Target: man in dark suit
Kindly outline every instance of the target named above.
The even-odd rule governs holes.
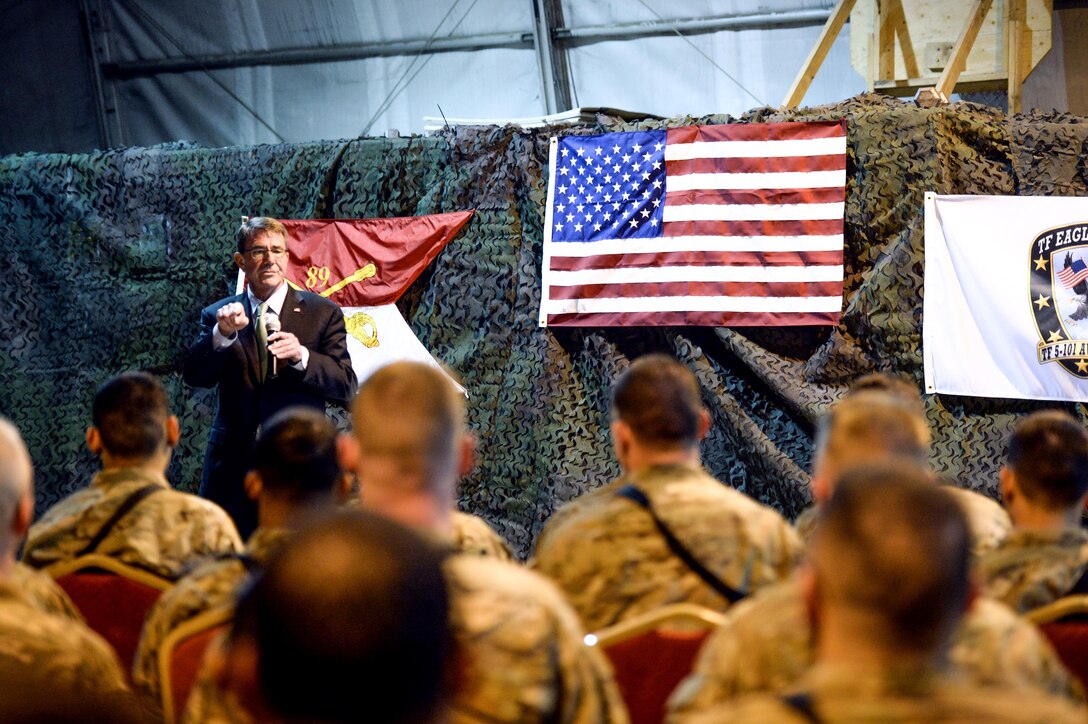
[[[243,480],[252,463],[252,453],[260,425],[282,408],[299,405],[324,410],[326,400],[347,402],[355,392],[356,380],[347,349],[345,326],[342,312],[336,304],[316,294],[291,288],[284,279],[287,262],[287,232],[283,225],[271,218],[255,217],[246,221],[239,230],[234,260],[247,279],[247,290],[206,307],[201,314],[201,335],[190,351],[184,369],[184,381],[195,387],[218,387],[218,404],[204,464],[200,494],[222,505],[231,515],[244,539],[256,527],[256,506],[244,493]],[[280,321],[279,331],[275,331],[274,318]]]

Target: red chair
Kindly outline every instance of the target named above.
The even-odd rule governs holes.
[[[1025,617],[1039,627],[1050,642],[1065,666],[1080,682],[1083,687],[1088,691],[1088,595],[1079,594],[1063,597],[1045,606],[1026,613]]]
[[[712,629],[720,625],[725,619],[720,613],[692,604],[674,604],[649,612],[587,636],[586,644],[600,647],[612,663],[616,681],[628,709],[632,724],[658,724],[664,720],[668,696],[690,671],[700,647]]]
[[[45,569],[72,600],[89,626],[113,646],[124,669],[130,671],[147,613],[162,593],[173,585],[172,581],[100,554],[90,554],[52,565]]]
[[[229,605],[204,612],[180,625],[166,636],[157,654],[157,659],[164,717],[167,724],[180,721],[187,701],[201,669],[207,648],[216,637],[228,629],[234,614],[234,607]]]

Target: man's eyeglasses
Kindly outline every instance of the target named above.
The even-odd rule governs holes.
[[[254,247],[245,252],[249,259],[259,261],[269,257],[273,257],[280,258],[287,254],[287,250],[279,247]]]

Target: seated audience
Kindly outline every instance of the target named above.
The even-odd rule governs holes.
[[[571,722],[620,724],[628,720],[609,667],[600,652],[584,645],[584,632],[575,615],[556,588],[540,576],[511,563],[473,555],[452,555],[445,568],[451,597],[451,628],[466,655],[460,690],[451,703],[451,720],[465,722]],[[440,370],[422,363],[397,362],[380,369],[365,381],[353,405],[354,432],[358,445],[357,471],[361,506],[450,543],[450,520],[456,486],[470,442],[466,435],[464,399]]]
[[[682,720],[686,722],[925,722],[938,721],[1065,722],[1084,721],[1086,710],[1041,694],[977,685],[961,678],[945,657],[950,640],[974,593],[969,574],[970,536],[965,517],[956,500],[933,484],[928,470],[901,462],[856,470],[843,476],[822,508],[809,550],[809,568],[801,574],[800,588],[815,629],[815,666],[779,694],[750,695]]]
[[[239,586],[252,573],[261,568],[290,535],[300,516],[315,508],[343,502],[347,497],[347,486],[338,463],[336,426],[323,414],[307,408],[288,408],[270,419],[261,431],[253,456],[255,467],[244,480],[247,493],[256,501],[258,527],[250,537],[242,554],[225,554],[203,563],[161,596],[149,613],[133,666],[133,683],[156,703],[161,697],[158,654],[165,638],[183,623],[207,611],[223,606],[232,606]]]
[[[979,570],[987,593],[1024,613],[1072,593],[1088,593],[1088,533],[1079,524],[1088,491],[1088,434],[1079,422],[1064,412],[1053,410],[1034,413],[1017,424],[1008,441],[1007,462],[1000,474],[1002,497],[1016,528],[999,548],[981,560]]]
[[[354,511],[318,518],[277,553],[240,599],[232,632],[215,667],[222,687],[246,707],[256,721],[305,722],[382,722],[388,724],[424,724],[448,721],[445,708],[455,654],[448,626],[449,602],[442,566],[446,554],[439,546],[388,520]]]
[[[59,705],[85,698],[108,711],[116,708],[119,717],[132,703],[117,658],[110,645],[80,622],[44,611],[22,587],[20,578],[16,576],[16,554],[30,524],[34,504],[32,467],[28,452],[16,428],[6,419],[0,418],[0,582],[0,673],[0,716],[5,721],[48,721],[50,712],[60,714]],[[16,686],[16,682],[35,684],[32,688]]]
[[[573,511],[548,522],[537,541],[533,563],[536,570],[557,582],[590,630],[597,630],[663,605],[687,602],[721,610],[753,591],[788,576],[801,556],[801,541],[782,515],[709,476],[700,464],[699,446],[710,425],[709,413],[702,407],[698,382],[687,368],[667,356],[654,354],[637,359],[616,383],[612,398],[612,441],[624,476],[587,498],[574,500]]]
[[[92,426],[87,430],[86,441],[90,450],[101,459],[102,469],[88,487],[73,494],[53,506],[31,527],[24,554],[24,561],[37,569],[92,553],[106,555],[171,580],[179,578],[188,567],[205,556],[237,551],[242,547],[236,530],[226,512],[211,502],[171,488],[164,475],[179,434],[178,420],[169,411],[165,390],[156,378],[136,371],[114,377],[97,389],[92,408]]]
[[[698,712],[745,693],[775,691],[794,682],[813,663],[813,631],[804,607],[801,585],[794,579],[762,590],[729,611],[724,625],[708,636],[690,676],[680,684],[670,700],[670,710],[685,714]],[[844,398],[819,422],[815,465],[821,474],[814,474],[818,500],[827,501],[836,490],[836,478],[848,471],[886,463],[925,470],[925,439],[917,413],[885,393],[868,391]],[[981,597],[975,601],[952,637],[951,658],[974,683],[1054,693],[1078,700],[1083,696],[1040,632],[1001,603]],[[936,479],[930,472],[930,480],[936,487]]]

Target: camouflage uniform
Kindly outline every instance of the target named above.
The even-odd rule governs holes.
[[[511,562],[514,558],[507,544],[499,534],[482,518],[456,510],[452,512],[453,547],[460,552],[468,554],[490,557]]]
[[[84,625],[63,617],[43,612],[18,589],[15,580],[0,581],[0,667],[30,667],[29,675],[65,690],[83,690],[127,696],[127,686],[116,656],[109,644]]]
[[[692,673],[676,688],[669,702],[670,713],[681,715],[699,713],[744,694],[780,691],[796,681],[814,662],[814,648],[809,621],[799,585],[793,580],[763,590],[728,611],[726,623],[710,635],[700,652]],[[979,598],[955,632],[950,658],[974,684],[1059,696],[1079,704],[1084,696],[1038,630],[1001,603]],[[680,716],[674,721],[688,721]]]
[[[65,617],[84,624],[84,619],[70,598],[51,576],[21,563],[16,563],[13,573],[12,583],[33,606],[47,613]]]
[[[157,702],[161,700],[161,683],[159,678],[158,653],[165,638],[183,623],[205,612],[221,606],[233,604],[237,590],[249,573],[246,563],[262,567],[289,535],[289,530],[277,528],[258,528],[249,539],[244,556],[226,555],[207,561],[180,580],[161,596],[149,612],[133,664],[133,684]]]
[[[1022,612],[1043,606],[1065,595],[1088,569],[1088,531],[1081,529],[1069,529],[1055,532],[1018,530],[1013,532],[998,549],[982,559],[978,566],[978,571],[988,594]]]
[[[972,558],[976,561],[997,548],[1009,534],[1012,528],[1012,523],[1006,511],[995,501],[977,492],[949,485],[942,488],[951,494],[961,506],[967,518],[972,537]],[[795,527],[802,538],[808,542],[816,523],[818,509],[814,506],[802,512],[796,520]]]
[[[516,565],[471,555],[456,555],[449,560],[446,571],[451,597],[451,628],[467,663],[459,677],[461,684],[445,719],[452,724],[527,724],[553,722],[560,724],[625,724],[629,719],[607,662],[598,650],[584,646],[584,633],[573,611],[550,582]],[[230,696],[218,690],[204,671],[191,696],[183,720],[194,722],[250,722]]]
[[[22,560],[37,569],[74,558],[95,536],[101,527],[131,494],[149,484],[161,485],[163,490],[147,497],[117,523],[95,551],[172,580],[177,579],[203,557],[237,551],[242,547],[235,527],[225,512],[212,502],[170,488],[164,477],[136,468],[125,468],[98,473],[88,488],[78,491],[50,508],[30,530]]]
[[[1085,709],[1035,692],[1014,691],[970,684],[951,672],[912,668],[881,670],[870,667],[818,664],[782,694],[788,696],[809,696],[812,709],[820,721],[829,724],[840,722],[886,722],[890,723],[925,722],[1006,722],[1048,724],[1052,722],[1084,722]],[[681,719],[686,724],[717,724],[721,722],[773,722],[811,724],[811,720],[778,696],[766,693],[749,695]]]
[[[589,501],[577,502],[579,510],[546,527],[535,552],[534,567],[558,583],[590,631],[595,631],[632,616],[670,603],[689,602],[720,610],[727,608],[729,603],[672,553],[647,511],[632,501],[607,493],[598,493]],[[777,512],[720,483],[698,467],[679,465],[652,467],[628,479],[650,499],[657,514],[698,560],[725,583],[738,591],[749,592],[787,576],[800,558],[803,545],[793,529]]]

